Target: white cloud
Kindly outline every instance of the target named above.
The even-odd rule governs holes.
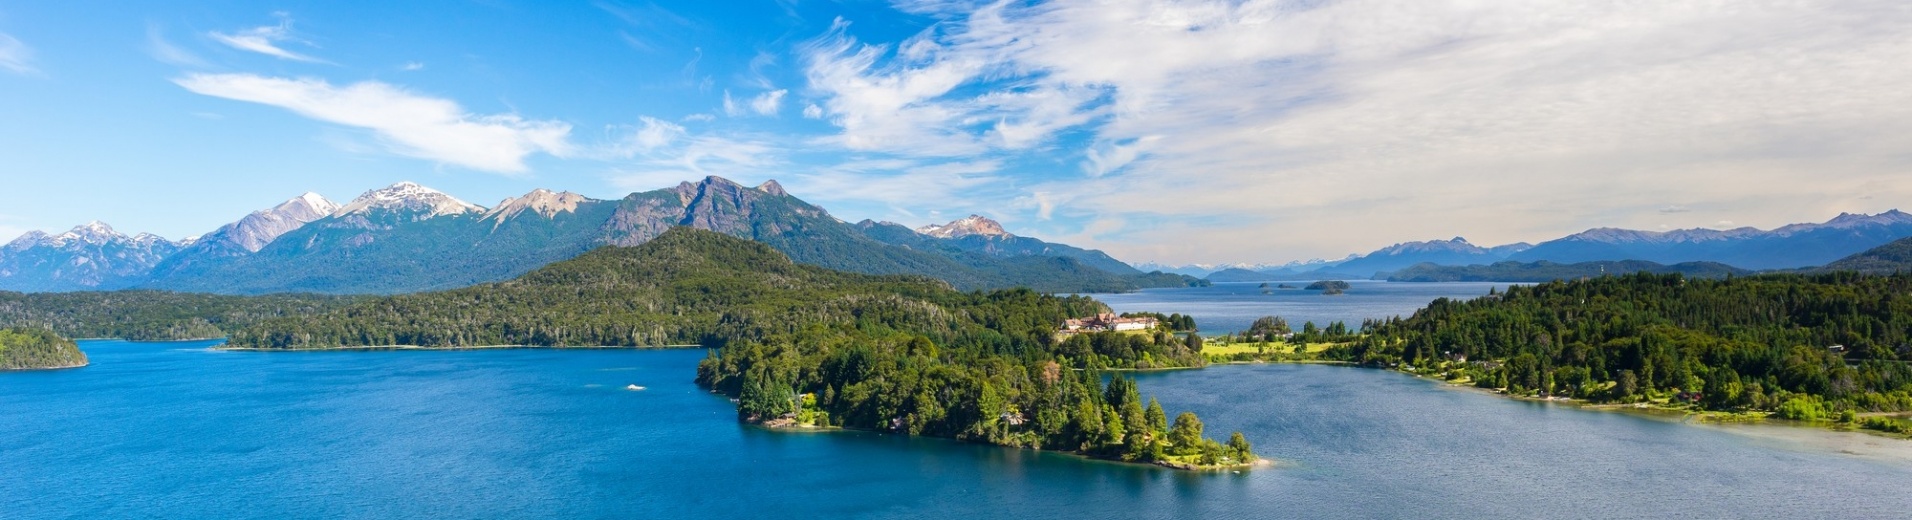
[[[722,107],[725,114],[731,117],[740,117],[751,114],[766,116],[774,116],[779,112],[783,98],[787,95],[788,89],[779,89],[764,92],[747,100],[739,100],[733,97],[729,90],[724,91]]]
[[[1912,13],[1895,0],[1773,0],[1619,3],[1594,0],[1483,3],[1459,0],[1361,0],[1302,2],[1270,0],[1059,0],[1045,3],[915,1],[905,6],[945,21],[895,45],[862,45],[841,25],[804,49],[807,76],[829,120],[841,128],[831,142],[850,149],[913,156],[1039,149],[1066,129],[1082,128],[1092,136],[1079,150],[1085,176],[1028,184],[1024,192],[1076,193],[1053,213],[1076,222],[1154,223],[1087,243],[1136,260],[1270,261],[1366,251],[1388,243],[1462,234],[1485,243],[1545,239],[1599,225],[1651,227],[1670,217],[1676,226],[1705,226],[1726,215],[1765,227],[1876,207],[1860,197],[1912,199],[1912,185],[1902,181],[1912,143],[1912,44]],[[1667,193],[1706,213],[1660,214]],[[1250,242],[1238,236],[1270,228],[1284,230]]]
[[[716,117],[712,114],[706,113],[697,113],[685,116],[681,120],[688,122],[707,122],[714,121]]]
[[[744,116],[745,110],[742,105],[735,100],[727,88],[723,93],[722,109],[727,116],[734,117]]]
[[[572,126],[564,122],[527,120],[515,114],[471,115],[453,101],[416,94],[386,83],[367,81],[339,87],[315,78],[290,79],[243,74],[190,74],[173,81],[194,93],[280,107],[313,119],[370,130],[380,137],[393,153],[479,170],[504,173],[526,172],[525,157],[538,152],[564,157],[575,151],[568,138]]]
[[[28,75],[38,74],[39,70],[33,65],[33,53],[32,49],[19,40],[8,34],[0,33],[0,67],[17,74]]]
[[[815,104],[809,104],[804,109],[802,113],[805,118],[814,119],[818,119],[822,118],[823,114],[822,108]]]
[[[669,144],[685,135],[686,130],[683,126],[646,116],[640,118],[644,126],[634,135],[634,142],[639,150],[646,151],[654,150]]]
[[[751,109],[759,115],[770,116],[776,115],[780,109],[782,100],[788,91],[783,89],[779,89],[762,93],[751,101]]]
[[[415,71],[422,70],[426,67],[424,63],[415,61],[409,61],[400,66],[400,70],[405,71]]]
[[[290,16],[284,13],[274,13],[274,16],[280,19],[280,23],[276,25],[261,26],[232,33],[213,31],[207,34],[216,41],[236,49],[268,55],[282,59],[314,63],[330,63],[321,59],[287,50],[277,44],[285,42],[293,42],[312,45],[293,36],[291,27],[293,22]]]
[[[721,176],[742,182],[761,181],[766,170],[783,162],[781,150],[766,138],[747,136],[723,136],[691,133],[681,125],[646,116],[639,118],[642,124],[634,128],[610,157],[629,161],[613,170],[608,179],[614,186],[635,191],[655,189],[687,180],[693,180],[712,175]]]
[[[824,203],[828,208],[862,214],[885,214],[885,219],[907,219],[923,213],[927,214],[984,212],[1013,223],[996,201],[1008,199],[994,192],[1007,183],[998,173],[1002,165],[996,160],[966,160],[925,162],[907,159],[871,159],[845,162],[814,170],[801,172],[783,180],[786,188],[806,199]]]

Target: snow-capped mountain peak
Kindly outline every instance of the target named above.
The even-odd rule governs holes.
[[[127,239],[127,236],[114,230],[111,226],[103,222],[97,220],[81,225],[59,235],[52,237],[56,245],[62,245],[72,242],[79,242],[98,245],[107,243],[117,239]]]
[[[205,236],[206,247],[217,248],[219,244],[238,247],[246,252],[257,252],[284,234],[298,229],[308,223],[327,217],[340,209],[339,205],[314,193],[308,192],[268,209],[254,212]]]
[[[332,216],[341,216],[365,214],[375,211],[394,211],[416,213],[412,220],[421,220],[442,216],[484,212],[486,208],[462,201],[444,193],[406,180],[385,188],[369,191],[333,212]]]
[[[915,229],[918,233],[938,238],[955,238],[972,235],[977,235],[999,237],[1013,237],[997,221],[978,215],[973,215],[942,225],[929,225]]]
[[[287,201],[267,211],[296,220],[307,222],[328,216],[338,211],[341,206],[313,192],[308,192]]]
[[[540,188],[519,197],[506,198],[482,217],[487,220],[496,218],[499,223],[527,211],[549,218],[564,212],[574,212],[580,204],[593,200],[579,194],[568,192],[556,192]]]

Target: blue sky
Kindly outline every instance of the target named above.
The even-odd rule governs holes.
[[[419,2],[0,2],[0,238],[101,219],[125,231],[192,236],[309,190],[342,202],[370,189],[410,179],[486,206],[542,186],[608,199],[714,174],[752,184],[773,178],[848,221],[871,217],[915,226],[979,212],[1002,220],[1013,232],[1107,250],[1131,262],[1270,262],[1344,255],[1402,241],[1466,236],[1481,244],[1544,240],[1598,225],[1637,228],[1772,226],[1899,207],[1912,196],[1912,30],[1912,9],[1893,1],[1648,3],[1554,2],[1129,0],[1028,2],[900,1],[532,2],[499,0]]]

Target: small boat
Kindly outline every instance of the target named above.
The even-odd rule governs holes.
[[[646,390],[646,387],[641,386],[633,384],[625,386],[625,390],[634,391],[639,391]]]

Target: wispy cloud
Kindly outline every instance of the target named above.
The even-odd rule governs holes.
[[[780,111],[783,99],[788,93],[788,89],[778,89],[761,93],[754,97],[744,100],[735,99],[729,90],[724,91],[722,109],[727,116],[734,117],[740,117],[753,114],[764,116],[774,116]]]
[[[162,27],[156,23],[147,24],[145,52],[151,57],[161,62],[176,66],[198,68],[205,67],[206,63],[202,58],[174,44],[165,37]]]
[[[613,137],[613,144],[602,158],[621,160],[608,177],[610,183],[622,189],[637,190],[654,189],[685,180],[714,175],[744,182],[768,180],[765,174],[771,167],[784,163],[783,152],[768,137],[734,136],[692,133],[682,125],[646,116],[640,118],[640,125],[618,129],[623,135]]]
[[[0,67],[16,74],[27,75],[35,75],[41,73],[33,64],[33,50],[24,43],[10,35],[0,32]]]
[[[214,40],[236,49],[268,55],[282,59],[313,63],[331,63],[318,58],[284,49],[278,44],[288,42],[300,43],[310,46],[310,42],[296,38],[292,31],[293,20],[287,13],[279,12],[272,15],[280,20],[277,25],[260,26],[232,33],[213,31],[207,34]]]
[[[250,74],[190,74],[173,81],[190,91],[205,95],[281,107],[312,119],[373,131],[393,153],[489,172],[520,173],[528,170],[524,159],[537,152],[563,157],[573,154],[575,148],[568,140],[572,125],[558,121],[528,120],[514,114],[475,115],[467,112],[453,101],[413,93],[399,87],[371,80],[338,87],[320,79],[267,77]]]
[[[1074,153],[1081,173],[1023,183],[1024,197],[1046,192],[1049,214],[1086,230],[1089,222],[1127,222],[1120,233],[1094,233],[1090,243],[1136,259],[1254,261],[1341,255],[1395,242],[1461,234],[1486,242],[1544,239],[1596,225],[1650,227],[1673,215],[1689,226],[1713,223],[1696,214],[1661,214],[1638,202],[1678,192],[1712,216],[1732,212],[1759,216],[1763,225],[1825,218],[1869,188],[1912,199],[1912,185],[1891,182],[1912,164],[1912,69],[1899,65],[1912,51],[1912,12],[1893,0],[1616,3],[1592,0],[1554,2],[1181,0],[933,1],[902,2],[904,8],[943,20],[915,37],[895,43],[860,43],[845,22],[800,50],[823,116],[839,129],[827,142],[854,151],[921,157],[1035,151],[1043,157]]]

